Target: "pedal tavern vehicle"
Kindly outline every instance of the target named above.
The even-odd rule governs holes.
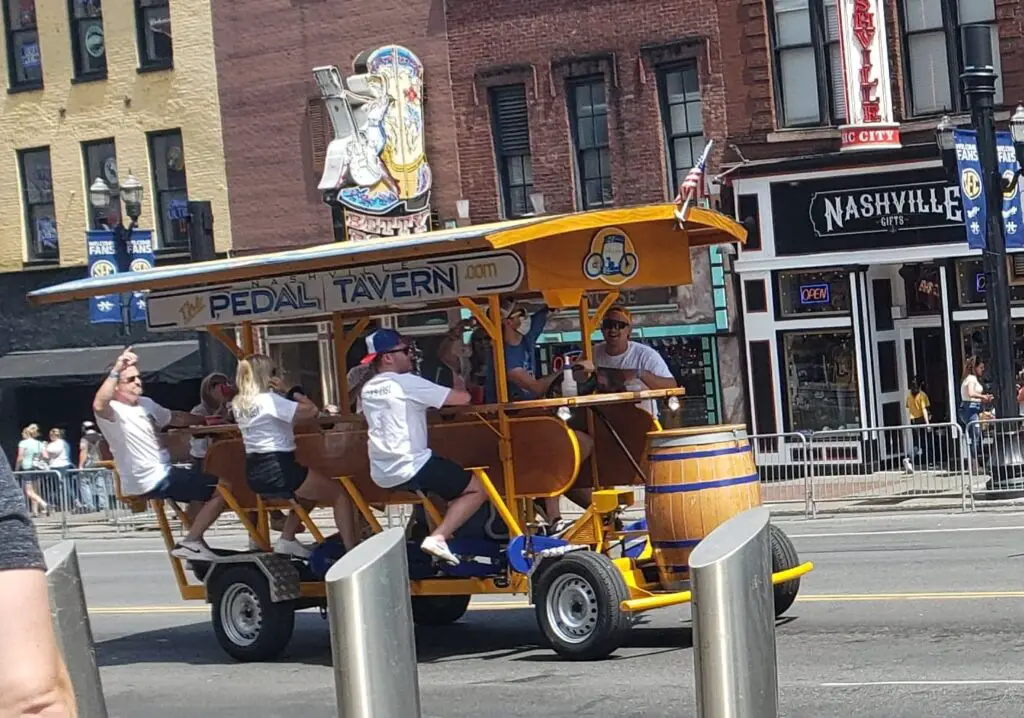
[[[499,308],[502,298],[543,300],[550,308],[578,310],[583,358],[591,358],[593,336],[621,290],[690,284],[690,248],[745,241],[744,228],[718,212],[693,207],[680,222],[674,204],[665,204],[524,219],[382,239],[327,244],[298,250],[163,267],[106,277],[81,279],[29,293],[33,305],[64,302],[117,293],[146,291],[150,330],[205,330],[240,357],[254,351],[254,325],[316,320],[332,322],[336,380],[343,414],[297,430],[297,458],[344,483],[368,531],[380,531],[379,511],[388,504],[419,504],[428,524],[441,520],[437,507],[424,496],[381,489],[370,480],[365,425],[361,415],[351,413],[343,358],[374,316],[459,306],[476,319],[491,340],[498,403],[442,409],[432,415],[429,440],[433,450],[471,470],[485,487],[490,502],[448,544],[463,562],[454,567],[436,565],[418,548],[420,536],[410,535],[410,587],[415,621],[428,626],[456,622],[477,594],[527,594],[551,648],[570,659],[597,659],[609,655],[625,642],[638,612],[687,602],[687,555],[711,530],[737,513],[761,504],[760,481],[745,427],[729,425],[666,429],[638,403],[652,398],[676,409],[683,389],[601,393],[582,386],[578,395],[560,396],[556,386],[544,399],[509,402]],[[291,638],[296,610],[324,605],[326,568],[341,551],[297,504],[260,500],[245,485],[243,444],[235,427],[228,425],[186,430],[212,437],[204,467],[220,478],[219,490],[261,550],[222,553],[220,561],[193,565],[191,575],[177,558],[170,561],[183,599],[209,601],[218,641],[230,655],[246,661],[276,657]],[[298,510],[318,546],[309,563],[270,553],[268,513],[281,508]],[[568,530],[556,536],[544,535],[534,523],[535,501],[564,494],[570,487],[592,489],[590,505]],[[809,563],[800,564],[790,540],[773,525],[771,536],[776,615],[790,608]],[[174,540],[163,501],[154,504],[168,549]],[[624,524],[623,513],[637,503],[642,490],[646,519]],[[584,461],[573,426],[593,437],[594,449]],[[594,310],[587,297],[602,296]]]

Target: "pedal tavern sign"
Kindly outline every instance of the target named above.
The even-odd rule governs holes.
[[[489,251],[358,267],[298,275],[275,277],[195,289],[154,291],[148,297],[148,325],[151,330],[197,329],[212,324],[235,324],[244,321],[271,321],[340,312],[419,305],[455,298],[514,291],[524,279],[524,265],[516,253],[509,251]]]

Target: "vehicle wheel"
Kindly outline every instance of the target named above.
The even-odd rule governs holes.
[[[413,620],[417,625],[428,626],[444,626],[456,622],[466,613],[471,597],[470,595],[454,595],[452,596],[415,596],[411,598]]]
[[[608,656],[624,643],[632,626],[632,616],[620,610],[620,603],[629,598],[629,592],[622,575],[610,559],[603,555],[589,551],[575,551],[558,558],[542,569],[534,584],[535,609],[540,628],[555,651],[563,657],[573,660],[595,660]]]
[[[293,602],[272,603],[266,576],[255,566],[238,565],[228,568],[215,578],[211,587],[212,621],[216,637],[222,648],[235,659],[246,662],[271,660],[281,653],[291,638],[294,628],[295,609]]]
[[[799,565],[799,559],[795,547],[787,535],[775,525],[769,524],[769,531],[771,546],[772,569],[773,573],[793,568]],[[800,585],[800,578],[773,586],[775,615],[779,617],[791,607],[797,596]]]

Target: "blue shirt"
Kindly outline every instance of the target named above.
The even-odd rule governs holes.
[[[506,375],[517,367],[525,370],[532,376],[536,376],[535,367],[535,353],[536,343],[546,324],[550,310],[545,308],[532,315],[529,331],[522,337],[522,341],[516,345],[504,344],[504,354]],[[493,361],[487,363],[485,401],[489,403],[498,403],[494,374]],[[508,382],[509,401],[519,401],[537,398],[530,392],[520,388],[512,382]]]

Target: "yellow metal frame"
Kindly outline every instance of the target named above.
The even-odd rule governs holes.
[[[443,242],[411,250],[418,258],[484,248],[498,249],[517,247],[537,240],[610,226],[628,227],[643,223],[665,222],[682,229],[686,248],[721,240],[722,236],[744,243],[747,232],[733,220],[710,210],[692,207],[682,227],[676,225],[674,204],[607,210],[508,222],[477,228],[477,232],[466,234],[465,228],[450,231],[462,244]],[[492,342],[498,409],[494,420],[477,415],[498,437],[500,462],[505,481],[504,496],[495,485],[486,466],[467,467],[482,486],[490,502],[508,527],[510,538],[522,536],[533,510],[533,501],[515,497],[515,465],[512,449],[510,419],[505,407],[509,400],[499,295],[486,296],[483,306],[473,298],[461,297],[456,303],[470,312]],[[634,491],[603,487],[595,451],[589,457],[594,483],[591,505],[563,536],[571,543],[587,545],[598,553],[606,553],[614,541],[643,533],[616,531],[611,523],[621,510],[635,503]],[[539,289],[551,306],[577,307],[584,359],[593,359],[592,336],[621,293],[615,287],[583,285],[579,288]],[[639,559],[613,559],[631,594],[620,606],[622,611],[639,612],[690,601],[690,592],[665,592],[658,583],[647,580],[641,565],[651,560],[653,552],[650,539]],[[411,595],[529,594],[530,577],[510,571],[507,575],[489,578],[450,578],[410,581]],[[280,508],[295,510],[318,544],[325,539],[307,511],[296,501],[269,504],[257,496],[255,526],[236,497],[223,485],[217,489],[260,549],[269,552],[269,509]],[[343,358],[367,327],[371,317],[355,315],[355,324],[346,332],[342,314],[330,315],[340,412],[351,415],[350,398]],[[256,352],[255,327],[251,321],[242,321],[238,343],[222,326],[210,325],[206,330],[239,358]],[[338,268],[360,263],[347,257],[330,261],[313,248],[290,252],[296,262],[288,273]],[[394,247],[387,238],[360,243],[366,251],[361,263],[376,263],[408,259],[411,251]],[[357,510],[375,534],[383,530],[372,509],[349,475],[338,478]],[[182,560],[171,557],[172,569],[183,600],[205,600],[205,586],[189,584]],[[147,285],[146,271],[125,279],[125,289],[159,289],[194,285],[165,275]],[[235,281],[254,269],[235,270],[230,262],[219,260],[205,265],[211,270],[201,281],[210,282]],[[151,501],[168,553],[174,542],[164,500]],[[300,597],[312,599],[325,598],[324,582],[307,581],[300,584]],[[810,562],[772,576],[775,585],[796,578],[814,569]],[[36,305],[81,298],[78,287],[60,296],[28,297]],[[434,527],[443,520],[440,512],[431,500],[421,493],[418,498]],[[594,310],[589,309],[588,294],[599,291],[605,295]],[[184,526],[188,526],[188,517],[173,501],[171,506]],[[595,417],[588,411],[588,431],[594,435]],[[121,497],[120,482],[116,479],[116,495],[129,503],[134,497]],[[573,436],[579,466],[579,447]]]

